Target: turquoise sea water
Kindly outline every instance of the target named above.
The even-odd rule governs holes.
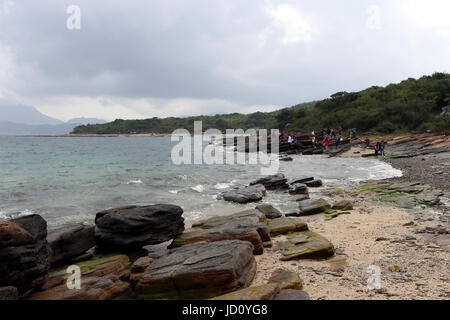
[[[144,204],[167,203],[180,205],[184,210],[186,219],[188,223],[205,217],[235,212],[254,205],[243,206],[228,203],[216,199],[217,195],[227,189],[244,185],[260,176],[260,167],[256,165],[174,165],[171,160],[171,149],[174,145],[168,137],[154,137],[112,138],[106,137],[84,138],[8,137],[0,137],[0,218],[32,213],[39,213],[48,221],[50,229],[66,223],[77,222],[93,222],[96,212],[109,208],[133,204]],[[401,175],[401,172],[378,160],[359,159],[329,158],[325,156],[298,156],[291,162],[280,162],[280,171],[290,178],[308,175],[323,179],[327,186],[347,186],[363,180],[388,178]],[[282,209],[293,204],[287,202],[287,194],[270,192],[265,200],[276,205]]]

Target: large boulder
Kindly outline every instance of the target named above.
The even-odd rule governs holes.
[[[214,217],[207,220],[194,224],[192,229],[185,232],[174,239],[171,246],[172,248],[194,243],[205,241],[237,240],[248,241],[252,243],[254,247],[254,254],[262,254],[264,249],[265,243],[270,243],[270,232],[264,222],[264,214],[257,210],[253,209],[222,217]]]
[[[260,211],[264,214],[267,219],[274,219],[282,217],[282,213],[277,209],[271,205],[269,204],[264,204],[256,206],[256,209]]]
[[[49,232],[47,238],[49,244],[51,261],[52,265],[60,263],[76,257],[82,254],[86,251],[95,246],[95,228],[92,226],[88,226],[81,224],[77,224],[73,225],[65,226]]]
[[[326,211],[326,210],[331,208],[330,204],[325,200],[323,199],[308,199],[310,200],[306,200],[299,202],[299,212],[291,215],[301,216],[305,216],[318,214]]]
[[[0,244],[0,286],[15,286],[18,290],[19,294],[23,294],[29,290],[40,287],[46,279],[50,266],[50,260],[48,251],[47,234],[47,223],[41,216],[33,214],[8,221],[3,221],[0,225],[0,236],[2,240]]]
[[[265,285],[251,287],[233,292],[220,296],[214,298],[211,300],[232,301],[254,301],[269,300],[273,300],[280,292],[280,287],[276,284],[267,284]]]
[[[96,225],[95,232],[95,237],[96,243],[101,249],[110,251],[139,249],[144,246],[162,243],[174,238],[184,231],[184,220],[182,216],[183,212],[182,208],[178,206],[172,205],[158,204],[160,205],[140,206],[131,206],[108,210],[97,213],[95,220]]]
[[[203,242],[174,249],[167,255],[158,259],[149,265],[145,271],[139,274],[132,274],[137,299],[206,299],[214,297],[249,286],[256,273],[256,263],[253,253],[253,245],[248,242],[235,240],[231,241]]]
[[[43,285],[41,290],[27,297],[30,300],[106,300],[129,299],[134,297],[133,291],[129,282],[131,262],[126,255],[108,255],[103,257],[74,264],[80,268],[81,284],[81,289],[68,289],[67,282],[71,274],[67,273],[67,267],[61,267],[51,271],[47,280]]]
[[[250,183],[251,186],[260,184],[264,186],[267,190],[286,189],[290,187],[287,184],[287,180],[283,174],[278,174],[259,179]]]
[[[292,233],[288,235],[288,241],[281,244],[283,257],[280,259],[283,261],[298,259],[324,259],[333,256],[335,252],[334,247],[327,239],[320,235],[316,233],[309,231],[302,231],[304,232]]]
[[[266,223],[270,231],[270,235],[273,237],[280,235],[289,233],[294,232],[308,230],[307,224],[299,220],[292,218],[283,217],[271,220],[267,220]]]
[[[263,199],[266,194],[266,188],[260,184],[247,187],[228,191],[222,194],[222,198],[226,201],[234,202],[242,204],[259,201]]]

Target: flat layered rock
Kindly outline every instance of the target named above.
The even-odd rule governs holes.
[[[52,264],[57,264],[62,262],[79,256],[91,248],[95,246],[95,228],[92,226],[88,226],[81,224],[76,224],[63,227],[48,233],[47,240],[49,244],[51,261]]]
[[[328,258],[334,255],[334,246],[327,239],[320,235],[316,233],[309,231],[302,231],[304,232],[293,233],[288,235],[288,241],[282,244],[282,251],[283,257],[280,259],[283,261],[298,259],[323,259]]]
[[[243,188],[229,191],[222,194],[221,196],[223,200],[243,204],[253,202],[257,202],[263,199],[266,194],[266,189],[262,184],[253,185],[248,187]]]
[[[264,204],[256,206],[256,209],[260,211],[264,214],[267,219],[274,219],[282,217],[282,213],[277,209],[271,205],[269,204]]]
[[[184,220],[182,216],[183,212],[180,206],[160,204],[159,205],[141,206],[131,206],[108,210],[97,213],[95,221],[96,224],[95,235],[96,244],[103,250],[115,251],[122,250],[139,249],[144,246],[158,244],[165,242],[174,238],[184,231]]]
[[[0,247],[0,286],[12,286],[17,288],[20,294],[32,289],[37,288],[43,284],[50,268],[50,260],[48,252],[47,235],[47,223],[40,215],[28,215],[1,224],[0,231],[1,236],[5,242]]]
[[[297,273],[282,269],[276,269],[271,275],[268,281],[268,283],[274,283],[279,285],[282,290],[287,289],[292,289],[301,290],[303,286],[302,287],[302,282],[298,274]]]
[[[282,290],[280,294],[276,296],[277,297],[273,300],[292,301],[310,300],[309,294],[304,291],[298,290],[289,289],[287,290]]]
[[[270,231],[270,235],[273,237],[283,234],[288,234],[286,233],[301,231],[308,230],[307,224],[294,218],[281,217],[283,218],[279,218],[271,220],[267,220],[266,223]]]
[[[266,285],[251,287],[213,298],[212,300],[233,301],[255,301],[268,300],[272,300],[279,294],[281,289],[278,284],[266,284]]]
[[[251,186],[260,184],[264,186],[267,190],[286,189],[290,187],[287,184],[287,180],[283,174],[278,174],[259,179],[250,183]]]
[[[67,273],[67,266],[53,269],[50,273],[48,278],[39,291],[32,294],[26,299],[33,300],[104,300],[127,299],[133,298],[133,292],[130,283],[124,280],[129,278],[131,262],[126,255],[109,255],[104,257],[81,262],[74,264],[80,268],[81,276],[81,288],[76,290],[70,290],[67,286],[67,282],[71,274]]]
[[[253,244],[254,248],[254,254],[262,254],[264,249],[264,244],[270,241],[270,232],[264,221],[265,215],[257,209],[252,210],[248,210],[236,213],[229,216],[216,217],[194,224],[192,229],[188,230],[174,239],[170,248],[180,247],[189,244],[207,241],[212,242],[226,240],[238,240],[247,241]]]
[[[301,216],[305,216],[318,214],[326,211],[326,210],[331,208],[330,204],[325,200],[323,199],[308,199],[310,200],[306,200],[299,202],[299,212],[295,215]]]
[[[235,240],[231,241],[203,242],[174,249],[167,255],[151,263],[143,273],[131,276],[135,279],[135,286],[136,298],[141,299],[206,299],[214,297],[247,287],[250,285],[256,273],[256,263],[253,253],[253,245],[248,242]]]
[[[68,289],[66,282],[45,291],[37,292],[26,299],[28,300],[128,300],[134,298],[134,293],[129,283],[121,280],[115,275],[109,275],[102,277],[83,277],[80,285],[80,289]]]

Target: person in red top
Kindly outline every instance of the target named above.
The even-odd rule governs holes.
[[[329,141],[327,136],[324,141],[324,145],[326,149],[327,151],[329,146]]]

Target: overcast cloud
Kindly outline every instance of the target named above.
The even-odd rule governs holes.
[[[374,85],[383,85],[439,71],[450,72],[450,0],[320,0],[316,1],[240,0],[162,0],[156,1],[120,0],[0,0],[0,98],[35,106],[43,113],[64,120],[76,117],[96,117],[108,120],[238,112],[268,111],[326,97],[340,90],[355,91]],[[72,4],[81,8],[81,30],[70,30],[66,27],[67,9]]]

